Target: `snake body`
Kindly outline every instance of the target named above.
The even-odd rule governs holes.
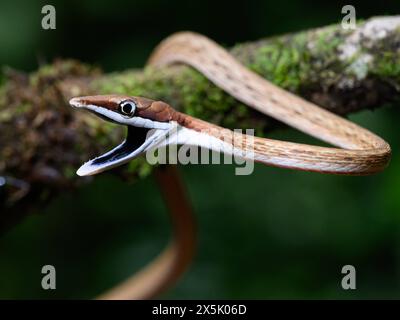
[[[82,166],[78,174],[85,175],[98,173],[126,162],[138,156],[164,132],[168,131],[172,123],[176,124],[183,130],[185,138],[180,143],[196,144],[207,147],[207,143],[202,142],[202,133],[218,140],[223,137],[224,143],[233,145],[240,151],[253,151],[254,160],[269,165],[294,169],[327,173],[354,175],[371,174],[383,170],[389,162],[391,153],[390,146],[384,140],[367,130],[320,107],[276,86],[245,67],[219,45],[204,36],[188,32],[173,35],[162,42],[155,50],[149,60],[148,65],[154,68],[160,68],[177,63],[187,64],[196,69],[216,85],[240,101],[258,111],[312,136],[335,146],[330,148],[256,137],[252,139],[245,135],[240,136],[241,144],[235,144],[236,136],[229,130],[175,110],[167,103],[146,98],[120,95],[104,95],[73,98],[70,102],[74,107],[82,107],[108,120],[128,126],[130,134],[124,143],[102,156],[90,161]],[[167,250],[146,269],[125,283],[101,297],[105,299],[135,298],[137,299],[153,297],[171,284],[183,271],[190,260],[193,243],[193,225],[188,204],[185,209],[179,208],[179,194],[170,192],[167,198],[176,200],[169,206],[176,214],[172,216],[175,222],[175,238]],[[133,138],[143,135],[142,128],[155,130],[156,134],[146,139],[140,147],[131,142]],[[174,181],[174,174],[169,174],[167,180]]]
[[[185,63],[197,69],[211,81],[238,100],[251,107],[290,126],[340,148],[328,148],[255,137],[254,144],[255,160],[271,165],[303,170],[342,174],[370,174],[384,169],[389,162],[391,153],[390,146],[384,140],[367,130],[351,122],[276,86],[245,67],[224,49],[211,40],[201,35],[186,32],[176,34],[168,38],[161,43],[152,55],[149,61],[149,66],[162,67],[175,63]],[[187,126],[194,128],[202,126],[190,117]]]

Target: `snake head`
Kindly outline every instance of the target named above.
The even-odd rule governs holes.
[[[88,96],[72,98],[69,102],[72,107],[88,110],[104,120],[118,124],[127,126],[127,135],[125,140],[116,147],[102,155],[90,160],[84,164],[78,169],[77,174],[81,176],[93,175],[115,167],[125,163],[141,155],[147,151],[157,146],[158,142],[164,138],[173,127],[172,121],[174,110],[167,104],[163,102],[140,97],[134,97],[119,95],[100,95],[96,96]]]

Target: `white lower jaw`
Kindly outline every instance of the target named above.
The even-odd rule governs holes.
[[[160,141],[168,134],[168,130],[162,129],[153,129],[149,131],[148,137],[141,146],[132,152],[125,156],[117,160],[98,164],[94,163],[97,158],[109,155],[122,146],[125,141],[119,145],[108,152],[96,158],[90,160],[82,165],[77,171],[77,175],[82,176],[87,176],[92,175],[108,170],[126,163],[133,159],[138,157],[150,149],[157,146]]]

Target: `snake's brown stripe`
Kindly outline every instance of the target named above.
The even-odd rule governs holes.
[[[390,159],[391,152],[390,147],[384,140],[367,130],[322,108],[278,87],[246,68],[216,43],[205,37],[194,33],[185,32],[173,35],[162,42],[149,59],[149,65],[159,67],[175,63],[185,63],[197,69],[215,84],[240,101],[269,116],[277,119],[305,133],[336,146],[340,148],[329,148],[261,138],[254,138],[254,144],[245,146],[248,150],[254,148],[256,160],[265,163],[277,166],[303,170],[342,174],[370,174],[380,171],[386,167]],[[204,121],[179,114],[179,122],[192,129],[204,129]]]
[[[277,119],[312,136],[334,145],[340,148],[329,148],[235,134],[230,130],[226,129],[176,111],[166,103],[139,97],[128,97],[117,95],[80,97],[81,103],[99,105],[110,110],[117,111],[120,102],[130,98],[136,102],[138,117],[161,121],[175,121],[184,127],[203,132],[238,147],[236,140],[240,140],[239,149],[253,151],[255,160],[271,165],[303,170],[342,174],[369,174],[385,169],[390,159],[390,146],[379,137],[355,124],[329,112],[272,84],[244,67],[222,48],[212,41],[200,35],[185,32],[174,35],[163,41],[150,58],[149,65],[159,67],[175,63],[186,63],[197,69],[218,86],[242,102],[267,115]],[[158,294],[173,283],[185,269],[191,258],[194,242],[194,225],[189,205],[185,201],[184,190],[177,182],[176,176],[171,172],[162,179],[163,189],[169,192],[167,197],[175,226],[173,242],[157,259],[142,271],[121,285],[99,298],[106,299],[136,299],[151,298]],[[171,182],[176,187],[170,188]]]

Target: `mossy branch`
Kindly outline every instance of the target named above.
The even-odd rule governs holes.
[[[222,91],[193,69],[185,66],[175,66],[160,70],[146,69],[103,74],[95,68],[68,59],[44,66],[30,75],[8,70],[0,90],[0,175],[6,176],[8,180],[0,189],[0,230],[5,228],[27,213],[26,209],[49,200],[55,194],[91,180],[76,177],[75,171],[82,162],[116,144],[123,138],[123,128],[99,120],[91,115],[73,110],[67,103],[70,97],[79,95],[115,93],[144,96],[167,101],[175,108],[194,116],[231,128],[255,128],[258,135],[277,127],[278,123],[250,109]],[[242,63],[265,78],[334,112],[342,115],[362,109],[374,108],[400,99],[400,16],[372,18],[357,25],[357,30],[345,30],[339,24],[302,32],[237,45],[230,50]],[[152,168],[142,158],[114,171],[125,178],[132,179],[148,176]],[[21,180],[30,188],[23,192],[14,178]]]

